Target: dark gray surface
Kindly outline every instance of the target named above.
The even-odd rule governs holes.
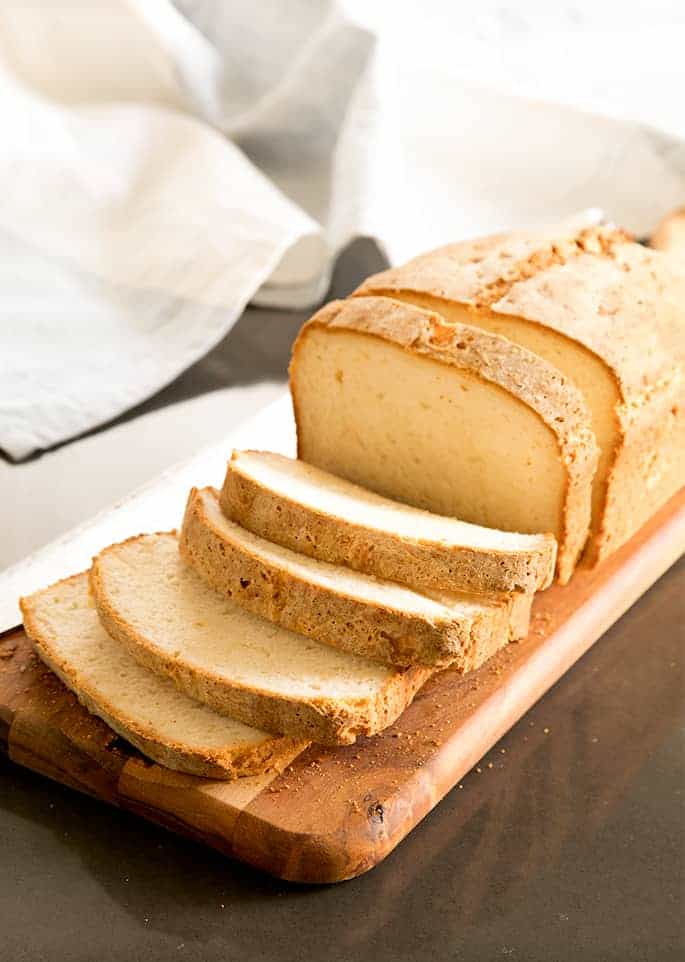
[[[363,878],[327,888],[299,887],[272,880],[212,852],[0,760],[0,962],[125,962],[301,960],[308,962],[380,962],[478,960],[680,960],[685,952],[683,814],[685,704],[682,669],[685,611],[685,564],[667,574],[482,762],[482,773],[471,773],[384,863]],[[253,311],[214,352],[144,406],[146,410],[228,384],[285,374],[288,349],[302,316]],[[342,295],[383,262],[370,244],[358,243],[344,255],[332,291]]]

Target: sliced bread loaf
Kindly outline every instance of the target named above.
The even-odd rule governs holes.
[[[386,495],[441,514],[490,527],[527,533],[551,532],[558,539],[557,577],[566,583],[588,536],[593,478],[598,455],[588,411],[578,390],[555,368],[531,352],[502,337],[462,324],[448,323],[435,313],[382,297],[359,297],[327,305],[304,326],[294,347],[290,371],[300,457],[311,464]]]
[[[179,542],[183,556],[212,587],[242,607],[281,626],[326,644],[382,663],[399,666],[423,665],[435,668],[453,664],[465,671],[482,663],[509,640],[509,603],[472,594],[451,597],[447,600],[437,600],[390,581],[381,580],[340,565],[331,565],[267,541],[224,517],[214,489],[191,490]]]
[[[383,497],[302,461],[267,452],[234,451],[228,465],[220,497],[223,514],[252,532],[292,550],[333,564],[344,564],[356,570],[405,584],[419,591],[534,592],[549,586],[553,578],[557,545],[552,535],[522,534],[490,529],[430,513]]]
[[[40,657],[76,695],[89,711],[103,719],[112,729],[150,758],[167,767],[192,774],[222,779],[283,769],[308,743],[271,735],[219,714],[180,692],[169,680],[159,677],[140,665],[121,644],[110,637],[100,623],[88,587],[88,575],[84,573],[69,578],[21,600],[25,628]]]
[[[91,584],[99,615],[108,632],[127,647],[137,660],[151,669],[174,680],[185,693],[246,724],[328,744],[352,743],[359,734],[371,735],[393,723],[431,672],[423,667],[396,671],[368,660],[339,651],[279,627],[251,613],[214,591],[181,559],[176,538],[173,534],[144,535],[107,548],[92,561]]]
[[[370,277],[359,290],[359,295],[382,295],[440,313],[443,322],[468,324],[505,337],[551,363],[578,388],[590,413],[601,455],[594,481],[591,533],[587,556],[590,563],[600,561],[623,543],[682,485],[685,471],[685,269],[675,259],[632,242],[624,232],[611,227],[572,228],[494,236],[452,245],[418,257],[404,266]]]

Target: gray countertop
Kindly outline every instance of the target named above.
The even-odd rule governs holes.
[[[683,812],[685,702],[682,669],[685,611],[685,564],[681,562],[661,579],[487,756],[494,766],[469,775],[382,864],[364,877],[327,888],[296,886],[268,878],[218,854],[53,783],[0,759],[0,962],[221,960],[225,962],[352,960],[380,962],[512,959],[525,960],[676,960],[685,952]],[[251,313],[211,355],[145,406],[150,408],[242,380],[283,377],[289,344],[301,317]],[[362,244],[348,251],[336,276],[334,292],[343,292],[380,263],[371,246]]]

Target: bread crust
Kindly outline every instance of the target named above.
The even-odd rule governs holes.
[[[512,317],[558,333],[597,357],[612,378],[618,400],[613,413],[618,439],[606,479],[598,520],[585,559],[594,565],[616,550],[682,485],[685,466],[685,340],[682,333],[685,322],[685,267],[675,259],[632,242],[626,233],[610,226],[499,235],[443,247],[366,280],[354,295],[381,295],[411,301],[413,297],[429,296],[431,309],[439,311],[441,303],[456,303],[471,309],[476,324],[482,311]]]
[[[101,559],[120,545],[112,545],[94,558],[90,574],[91,588],[100,619],[110,635],[122,643],[139,662],[152,671],[172,679],[179,688],[191,697],[208,705],[216,711],[263,730],[329,745],[352,744],[359,735],[373,735],[392,724],[432,673],[431,669],[414,667],[392,673],[386,686],[371,699],[342,701],[326,697],[301,699],[247,686],[235,681],[230,682],[210,670],[198,670],[184,659],[181,651],[171,656],[140,633],[118,613],[108,594],[102,571]],[[125,540],[122,544],[137,542],[144,535]]]
[[[355,570],[405,584],[419,591],[453,591],[456,585],[475,592],[533,592],[548,587],[553,578],[556,556],[556,539],[551,535],[515,535],[503,531],[503,538],[520,539],[520,544],[506,548],[484,548],[467,544],[451,545],[419,538],[410,538],[342,518],[324,510],[304,504],[280,492],[276,493],[241,469],[240,452],[233,452],[220,495],[221,506],[226,516],[256,534],[299,553],[334,564],[343,564]]]
[[[452,666],[464,672],[479,665],[509,641],[509,614],[507,602],[483,599],[482,608],[468,616],[449,616],[448,610],[433,620],[388,604],[359,599],[342,589],[335,589],[314,583],[301,574],[265,559],[218,527],[208,513],[204,499],[212,496],[218,502],[218,493],[214,489],[190,491],[179,542],[182,555],[213,588],[248,610],[281,626],[342,650],[400,668],[420,665],[432,668]]]
[[[325,328],[332,333],[341,330],[384,339],[417,356],[456,368],[497,388],[533,412],[547,428],[555,441],[566,475],[557,559],[557,578],[563,585],[570,579],[588,534],[591,508],[591,487],[599,453],[590,424],[590,415],[578,390],[555,368],[531,352],[504,338],[465,324],[446,323],[439,314],[385,297],[359,297],[346,301],[336,301],[327,305],[303,326],[294,345],[290,369],[290,381],[296,424],[300,423],[297,393],[298,355],[309,332],[316,328]],[[298,428],[298,456],[306,458]]]
[[[50,588],[20,599],[25,630],[41,660],[73,693],[89,712],[99,717],[116,733],[152,760],[170,769],[198,776],[224,780],[270,772],[279,773],[307,746],[309,742],[285,737],[265,738],[262,742],[237,744],[221,749],[195,749],[178,741],[161,739],[151,726],[144,726],[124,716],[113,702],[94,690],[82,673],[57,650],[51,633],[44,624],[39,611],[42,595],[61,585],[69,585],[87,578],[87,573],[81,573],[59,581]]]

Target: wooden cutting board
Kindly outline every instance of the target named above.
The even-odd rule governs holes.
[[[373,739],[362,739],[355,745],[332,750],[313,746],[297,757],[281,776],[263,776],[226,783],[177,774],[147,761],[98,719],[90,715],[35,656],[21,629],[0,636],[0,748],[15,762],[100,799],[127,808],[170,829],[188,835],[281,878],[304,882],[334,882],[362,874],[383,859],[518,719],[685,551],[685,495],[681,492],[618,553],[595,571],[579,571],[567,588],[551,587],[536,600],[531,631],[527,641],[511,645],[478,671],[464,678],[449,670],[433,677],[394,726]]]

